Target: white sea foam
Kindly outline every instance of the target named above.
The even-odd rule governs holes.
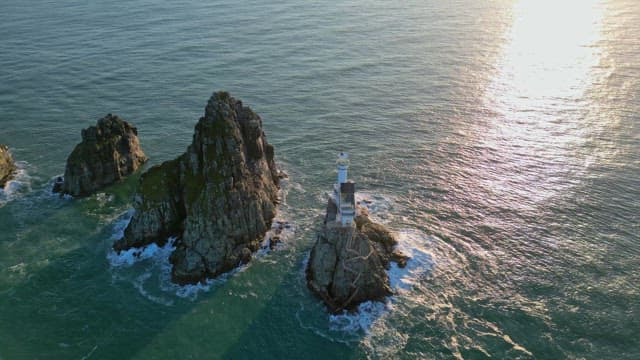
[[[8,202],[13,200],[23,194],[30,192],[32,179],[27,171],[28,167],[28,163],[20,161],[16,163],[17,170],[12,180],[8,181],[3,188],[0,186],[0,207],[4,206]]]
[[[120,218],[116,220],[113,225],[113,230],[112,235],[109,240],[113,243],[114,241],[119,239],[124,236],[124,232],[132,217],[134,213],[134,209],[130,209],[118,217]]]
[[[418,283],[420,278],[427,275],[433,267],[432,257],[428,250],[429,243],[433,240],[428,236],[417,229],[401,229],[397,234],[398,242],[397,249],[410,257],[404,268],[399,268],[396,263],[392,263],[388,272],[390,284],[395,295],[388,298],[386,302],[377,302],[371,301],[360,304],[355,312],[344,311],[340,314],[334,315],[329,315],[329,333],[325,333],[319,329],[321,335],[336,341],[344,342],[347,338],[366,343],[369,338],[373,336],[372,329],[386,328],[385,319],[393,310],[396,303],[402,300],[402,296],[410,296],[413,286]],[[355,197],[359,205],[367,209],[372,220],[383,223],[389,223],[393,216],[396,206],[394,199],[388,196],[366,192],[358,192]],[[397,336],[397,340],[401,343],[402,336]],[[305,267],[308,260],[308,256],[305,260]]]
[[[405,229],[398,232],[398,249],[410,257],[405,268],[399,268],[396,263],[392,263],[388,272],[390,284],[394,294],[385,303],[368,301],[359,305],[356,312],[346,312],[336,315],[330,315],[330,330],[340,332],[369,334],[372,326],[394,308],[394,303],[401,300],[402,296],[409,295],[413,287],[421,277],[426,276],[431,270],[433,266],[432,257],[425,246],[430,241],[427,235],[412,229]]]
[[[115,278],[129,280],[140,294],[151,301],[168,306],[174,305],[174,301],[166,296],[172,294],[178,297],[193,300],[197,299],[198,293],[209,291],[213,285],[226,279],[226,274],[217,279],[195,284],[179,285],[171,282],[171,265],[168,259],[175,248],[175,238],[168,238],[167,243],[161,247],[156,244],[151,244],[141,248],[134,248],[118,253],[111,250],[107,256],[113,268]],[[134,270],[134,274],[121,274],[128,269]],[[141,275],[137,275],[140,271],[144,271]]]
[[[364,191],[356,192],[356,201],[359,205],[364,207],[369,211],[369,215],[375,222],[388,223],[394,211],[395,205],[395,200],[391,197],[379,194],[375,194]]]
[[[396,263],[391,263],[390,269],[388,273],[391,287],[397,293],[410,290],[416,284],[417,280],[429,273],[433,266],[433,256],[429,253],[427,245],[433,241],[429,236],[417,230],[411,229],[405,229],[397,232],[398,240],[397,250],[411,257],[404,268],[399,268]]]
[[[179,285],[171,282],[171,270],[172,266],[169,260],[170,255],[175,249],[176,238],[170,237],[165,245],[161,247],[154,243],[138,248],[134,248],[118,253],[110,246],[107,254],[107,258],[112,268],[114,279],[128,279],[142,296],[154,302],[169,306],[173,305],[173,300],[167,299],[161,293],[169,293],[181,298],[196,300],[200,292],[208,292],[214,287],[223,283],[236,273],[244,271],[250,266],[252,262],[234,269],[213,279],[208,279],[196,284]],[[261,258],[273,248],[276,249],[283,246],[294,237],[296,227],[284,218],[280,216],[274,219],[271,229],[266,234],[260,248],[253,256],[255,261]],[[130,210],[114,223],[113,231],[109,244],[123,237],[126,228],[133,215],[134,211]],[[272,244],[275,236],[279,236],[279,242]],[[127,273],[128,269],[134,273]],[[138,274],[143,271],[142,275]]]
[[[96,194],[95,198],[99,205],[101,206],[105,206],[107,205],[114,200],[114,196],[113,194],[109,194],[102,192]]]
[[[115,267],[124,266],[131,266],[138,262],[155,257],[167,257],[174,250],[175,237],[170,237],[165,245],[161,247],[154,243],[138,248],[132,248],[118,253],[110,246],[107,257],[111,265]],[[110,242],[111,244],[124,236],[124,232],[133,215],[134,211],[132,208],[114,223],[114,230]]]

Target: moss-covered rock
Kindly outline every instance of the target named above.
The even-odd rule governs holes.
[[[53,191],[78,197],[90,195],[96,191],[121,180],[126,176],[134,172],[148,159],[140,147],[136,128],[116,115],[108,114],[105,118],[99,119],[96,125],[82,130],[82,142],[77,145],[67,159],[64,178],[57,181],[54,187]]]
[[[172,273],[174,281],[181,283],[194,283],[227,271],[251,259],[251,252],[257,249],[274,216],[277,201],[278,173],[275,165],[273,148],[266,140],[260,117],[226,92],[213,93],[207,104],[204,115],[196,125],[192,143],[188,147],[185,153],[176,159],[150,169],[141,177],[135,197],[135,213],[122,238],[115,243],[114,249],[121,250],[148,244],[152,242],[163,243],[168,236],[177,236],[176,248],[170,259],[173,265]]]
[[[0,144],[0,188],[4,187],[7,182],[12,179],[14,175],[16,170],[16,166],[7,146]]]

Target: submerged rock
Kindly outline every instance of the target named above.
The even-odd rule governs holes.
[[[115,115],[109,114],[105,117],[98,120],[97,125],[82,130],[82,142],[77,145],[68,157],[64,177],[56,180],[53,191],[74,196],[87,196],[98,190],[121,180],[138,169],[148,159],[140,147],[136,127]]]
[[[119,251],[152,243],[163,244],[169,236],[177,236],[176,247],[170,258],[172,265],[172,279],[179,283],[195,283],[207,278],[214,277],[250,260],[252,251],[257,250],[275,215],[279,176],[274,160],[274,148],[266,141],[261,118],[249,108],[225,92],[216,92],[209,100],[204,113],[196,125],[192,143],[180,157],[152,168],[142,175],[134,199],[135,213],[126,229],[123,238],[114,243],[114,250]]]
[[[0,144],[0,188],[4,187],[7,182],[12,179],[15,173],[16,169],[15,163],[10,152],[9,151],[7,145]]]
[[[330,198],[327,208],[327,218],[317,236],[317,240],[312,249],[306,272],[308,287],[326,303],[332,313],[336,313],[346,309],[353,309],[362,302],[373,300],[381,301],[387,296],[392,294],[387,273],[391,261],[397,262],[400,267],[405,267],[408,257],[393,249],[398,242],[394,237],[385,227],[370,220],[365,208],[358,208],[358,214],[352,223],[344,225],[332,218],[336,211],[335,200]]]

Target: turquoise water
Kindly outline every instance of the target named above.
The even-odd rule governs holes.
[[[240,2],[184,0],[161,3],[147,0],[117,1],[66,1],[4,0],[0,6],[0,143],[9,144],[21,168],[18,178],[0,193],[0,359],[349,358],[539,358],[638,359],[640,353],[640,3],[632,0],[537,1],[519,0],[437,2],[433,1]],[[293,225],[279,249],[262,253],[249,266],[200,287],[178,287],[168,282],[166,257],[170,249],[147,249],[142,260],[132,263],[109,250],[128,219],[135,177],[84,200],[61,199],[49,193],[52,179],[63,173],[66,157],[80,139],[80,131],[111,111],[136,124],[151,165],[176,157],[189,145],[195,124],[213,90],[226,89],[260,114],[280,165],[289,173],[278,218]],[[335,154],[343,149],[352,155],[351,175],[363,196],[371,200],[371,214],[397,232],[403,249],[414,257],[406,270],[391,270],[396,295],[385,305],[365,304],[360,313],[331,317],[305,287],[304,268],[333,178]]]

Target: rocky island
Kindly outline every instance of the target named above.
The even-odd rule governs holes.
[[[0,144],[0,188],[3,188],[8,181],[12,179],[15,173],[16,169],[15,163],[6,145]]]
[[[353,309],[362,302],[373,300],[380,301],[392,293],[387,273],[391,260],[403,268],[409,258],[393,248],[398,242],[385,227],[370,220],[366,209],[355,204],[355,183],[347,179],[348,157],[346,153],[341,153],[338,160],[338,181],[334,186],[334,191],[328,202],[325,219],[311,252],[306,271],[307,283],[310,290],[321,298],[334,314],[346,309]]]
[[[267,141],[262,128],[262,120],[256,113],[225,92],[216,92],[208,101],[204,114],[196,124],[192,142],[181,156],[151,168],[141,176],[134,198],[134,214],[124,233],[124,237],[114,243],[114,250],[120,251],[153,243],[164,244],[170,236],[176,237],[175,249],[170,257],[172,265],[172,280],[180,284],[195,283],[216,276],[250,260],[253,252],[257,250],[275,215],[278,193],[279,175],[274,160],[274,148]]]
[[[140,147],[136,128],[116,115],[108,114],[106,117],[99,119],[96,125],[81,131],[82,140],[74,149],[67,160],[64,176],[55,182],[53,191],[78,197],[90,195],[96,191],[121,180],[128,175],[134,172],[148,159]]]

